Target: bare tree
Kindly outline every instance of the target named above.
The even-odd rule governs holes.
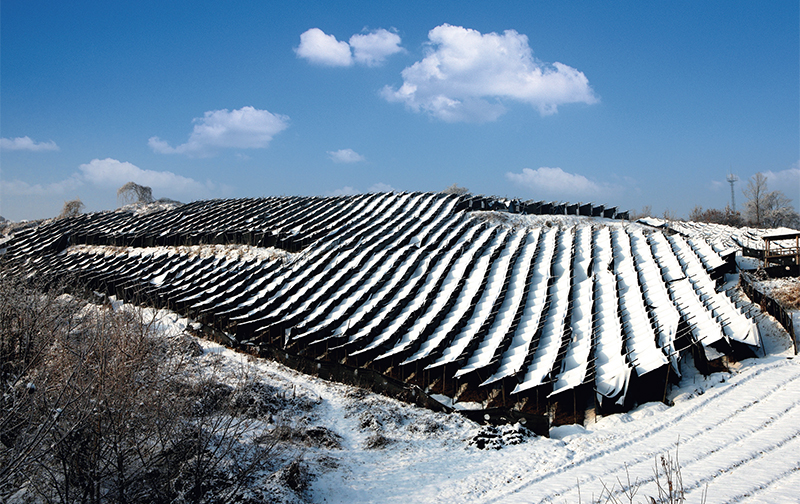
[[[0,469],[0,502],[24,488],[36,501],[61,503],[142,502],[233,502],[256,471],[269,466],[276,439],[261,416],[247,416],[231,402],[235,392],[253,381],[247,374],[230,386],[192,361],[183,344],[154,336],[154,324],[139,312],[92,305],[32,283],[26,275],[15,277],[0,269]]]
[[[672,221],[679,220],[676,212],[667,208],[666,208],[662,214],[662,218],[665,220]]]
[[[630,215],[631,220],[635,221],[642,218],[653,217],[652,210],[652,205],[646,205],[642,207],[641,212],[632,211]]]
[[[447,194],[465,195],[470,193],[469,189],[465,187],[461,187],[454,183],[441,192]]]
[[[743,189],[743,193],[747,200],[745,204],[745,213],[749,222],[754,225],[761,226],[764,218],[764,214],[767,204],[767,197],[768,193],[767,182],[767,178],[759,171],[748,181],[747,186]]]
[[[749,223],[758,227],[779,227],[784,226],[796,228],[800,226],[800,216],[791,203],[791,199],[786,197],[782,191],[769,191],[766,176],[759,172],[751,178],[743,192],[747,199],[745,206],[745,215]]]
[[[117,197],[124,203],[153,203],[152,189],[149,187],[140,185],[131,181],[120,187],[117,191]]]
[[[696,204],[689,216],[689,220],[695,222],[702,222],[720,224],[737,227],[741,227],[743,223],[742,217],[738,211],[734,212],[728,204],[725,209],[721,210],[712,208],[704,210],[702,206]]]
[[[59,218],[73,217],[79,215],[85,206],[78,197],[75,199],[70,201],[66,201],[59,216]]]
[[[783,191],[772,191],[768,193],[766,209],[764,213],[763,224],[767,227],[781,227],[800,228],[800,216],[791,203],[792,200],[784,195]]]

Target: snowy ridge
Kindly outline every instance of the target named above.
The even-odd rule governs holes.
[[[574,252],[574,230],[567,230],[558,234],[558,247],[545,253],[546,258],[549,254],[552,258],[546,305],[542,309],[539,316],[544,322],[535,344],[528,343],[527,355],[522,355],[524,359],[532,357],[522,381],[511,393],[517,393],[542,384],[557,364],[556,360],[564,338],[565,320],[569,303],[571,262]],[[495,380],[521,370],[520,354],[516,355],[516,363],[513,362],[515,356],[512,354],[510,362],[502,366],[495,375]]]
[[[506,268],[509,272],[502,286],[505,295],[501,305],[492,307],[493,322],[488,328],[482,340],[465,365],[453,375],[457,378],[466,374],[489,366],[496,352],[503,342],[507,332],[513,322],[513,318],[521,301],[526,287],[524,262],[518,263],[518,257],[527,238],[527,232],[516,232],[511,236],[509,250],[504,253],[507,259]],[[501,254],[500,262],[504,259]]]
[[[551,396],[563,391],[575,388],[584,383],[587,374],[592,345],[592,332],[593,320],[591,315],[593,304],[593,295],[592,282],[589,276],[591,261],[591,228],[584,227],[576,230],[576,235],[574,245],[575,250],[572,263],[571,310],[572,314],[570,332],[571,337],[552,391]]]
[[[506,315],[501,330],[496,332],[494,353],[499,354],[494,360],[499,364],[493,375],[483,382],[489,384],[516,372],[523,366],[525,359],[535,344],[542,318],[542,311],[546,309],[547,301],[547,288],[552,269],[552,263],[556,246],[557,230],[549,229],[540,234],[536,246],[536,250],[532,259],[534,263],[529,267],[528,274],[514,274],[515,285],[525,282],[518,290],[519,298],[514,300],[515,309],[500,310]],[[523,262],[523,266],[528,262]]]
[[[501,292],[502,282],[498,279],[502,278],[498,272],[502,269],[507,268],[510,255],[505,246],[509,236],[508,231],[502,229],[495,237],[491,245],[492,250],[491,254],[487,254],[482,257],[483,268],[477,269],[486,271],[486,276],[476,288],[476,291],[481,298],[469,309],[471,315],[467,323],[463,325],[460,332],[455,335],[450,345],[443,349],[441,354],[436,361],[428,366],[429,369],[457,361],[468,352],[467,348],[475,341],[478,331],[484,326],[492,308],[496,304]],[[505,261],[499,259],[502,254],[505,254]]]
[[[611,400],[618,404],[623,404],[627,389],[631,370],[625,357],[624,344],[622,336],[622,325],[618,315],[618,294],[616,286],[616,279],[613,273],[613,258],[610,231],[607,227],[594,230],[593,243],[594,254],[592,275],[595,281],[594,300],[595,298],[594,314],[596,333],[596,345],[594,362],[595,372],[595,381],[598,398],[602,403],[604,398]]]
[[[717,320],[721,325],[726,336],[730,339],[756,346],[760,346],[760,337],[757,325],[735,306],[725,294],[717,291],[713,282],[707,272],[703,267],[699,259],[681,236],[674,236],[669,239],[676,252],[682,267],[709,311],[716,316]]]
[[[678,350],[675,345],[681,316],[678,310],[671,301],[667,286],[662,281],[661,271],[654,258],[652,251],[640,229],[632,230],[630,237],[634,260],[641,286],[645,286],[643,293],[648,309],[648,313],[653,317],[655,329],[658,335],[657,344],[667,355],[675,372],[679,373],[678,358]]]
[[[441,313],[446,312],[448,307],[454,305],[464,283],[459,281],[473,263],[476,255],[482,250],[492,234],[492,230],[488,228],[472,228],[469,233],[460,240],[462,247],[457,250],[462,254],[456,258],[443,281],[433,301],[422,316],[418,316],[408,331],[393,348],[378,358],[383,359],[405,352],[421,339],[423,334],[434,325],[434,321]]]
[[[714,318],[713,314],[709,313],[674,255],[668,239],[663,235],[651,235],[650,239],[654,255],[669,289],[671,297],[682,316],[690,325],[694,341],[702,344],[708,358],[713,361],[720,354],[709,346],[725,338],[722,329]]]
[[[662,350],[656,347],[656,337],[644,303],[645,298],[641,290],[631,251],[631,242],[626,230],[616,229],[612,231],[615,260],[614,267],[620,299],[620,311],[622,315],[623,330],[626,335],[626,344],[629,360],[639,376],[660,368],[668,362]]]

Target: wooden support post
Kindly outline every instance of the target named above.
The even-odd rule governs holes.
[[[573,388],[573,424],[577,423],[577,393],[576,388]]]

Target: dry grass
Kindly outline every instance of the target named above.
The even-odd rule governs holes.
[[[800,309],[800,279],[795,279],[794,282],[774,289],[772,295],[775,299],[785,306],[791,309]]]
[[[276,501],[270,495],[250,491],[252,485],[272,469],[278,440],[268,426],[269,410],[250,412],[257,399],[278,411],[284,409],[277,392],[242,371],[242,376],[227,386],[212,370],[197,363],[183,345],[156,336],[155,322],[140,312],[93,305],[65,294],[64,290],[0,271],[0,500],[29,498],[38,502],[69,503],[134,502],[230,502],[246,500],[252,504]]]
[[[670,453],[658,455],[655,460],[653,470],[654,475],[652,481],[656,483],[657,495],[650,495],[642,496],[638,494],[643,483],[637,479],[632,481],[627,465],[625,469],[625,479],[617,478],[617,482],[609,487],[605,482],[601,482],[603,487],[599,497],[590,499],[592,504],[634,504],[638,502],[645,504],[685,504],[687,500],[682,478],[681,466],[678,461],[678,453],[679,447],[676,447],[674,459]],[[708,484],[700,494],[700,504],[705,504],[707,500]],[[580,503],[580,486],[578,489]]]

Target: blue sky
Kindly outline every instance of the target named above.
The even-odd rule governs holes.
[[[769,189],[781,189],[797,206],[800,193],[800,9],[797,1],[587,2],[533,1],[506,5],[482,2],[208,2],[55,2],[3,0],[0,11],[0,215],[16,221],[57,215],[65,201],[80,197],[89,212],[117,207],[116,189],[129,180],[152,187],[154,196],[189,201],[202,198],[340,194],[376,190],[437,191],[455,183],[477,193],[532,199],[595,202],[636,210],[651,204],[653,211],[687,216],[694,205],[722,209],[731,199],[726,173],[738,174],[737,207],[744,203],[743,182],[759,171],[768,175]]]

